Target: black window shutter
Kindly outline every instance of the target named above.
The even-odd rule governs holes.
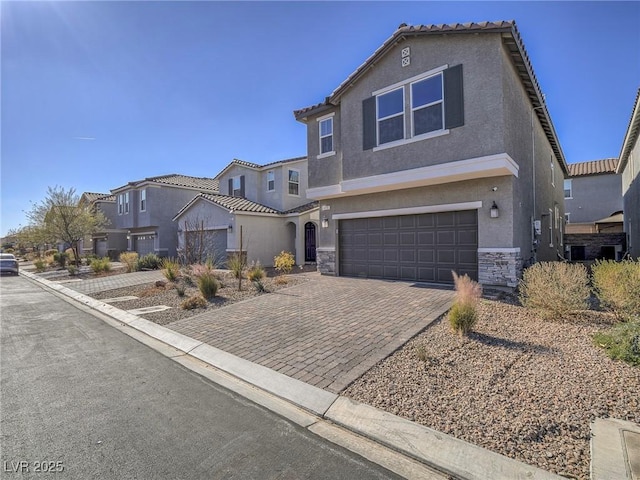
[[[228,181],[228,194],[229,196],[233,196],[233,180],[231,177]]]
[[[444,70],[444,90],[445,112],[445,128],[449,129],[464,125],[464,98],[463,85],[462,64],[460,64]]]
[[[245,177],[243,174],[240,178],[240,196],[243,198],[245,198]]]
[[[363,108],[363,149],[368,150],[377,146],[377,133],[376,110],[376,97],[372,96],[364,100],[362,104]]]

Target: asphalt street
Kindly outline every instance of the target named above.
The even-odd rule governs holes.
[[[0,285],[0,477],[10,479],[38,478],[73,479],[379,479],[399,477],[327,441],[195,373],[22,277],[1,277]]]

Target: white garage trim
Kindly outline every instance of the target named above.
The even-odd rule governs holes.
[[[371,211],[345,213],[332,215],[333,220],[338,220],[364,218],[392,216],[403,215],[408,215],[428,213],[434,213],[465,210],[474,210],[482,208],[482,201],[477,201],[473,202],[467,202],[451,204],[446,204],[403,208]]]

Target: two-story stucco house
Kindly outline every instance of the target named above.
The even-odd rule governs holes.
[[[115,260],[120,253],[127,250],[127,234],[126,230],[116,228],[117,218],[116,198],[114,195],[102,193],[84,192],[80,199],[80,204],[89,205],[94,211],[98,211],[102,213],[108,222],[104,229],[94,233],[83,240],[79,250],[85,255],[92,254],[102,257],[110,257]]]
[[[622,177],[622,188],[624,211],[624,230],[627,235],[627,250],[630,256],[636,259],[640,258],[640,146],[638,142],[638,135],[640,131],[640,88],[635,100],[629,125],[622,144],[617,171]]]
[[[177,256],[178,234],[178,225],[172,219],[184,205],[200,193],[218,194],[218,181],[213,178],[188,176],[177,174],[169,174],[131,182],[110,191],[116,198],[115,228],[126,230],[127,250],[136,252],[141,256],[151,252],[164,257],[173,257]]]
[[[234,159],[215,177],[220,186],[220,194],[202,194],[192,199],[174,218],[179,226],[180,249],[189,261],[201,261],[203,256],[212,258],[221,264],[228,255],[241,251],[246,254],[248,261],[258,261],[265,266],[273,266],[273,257],[284,250],[294,253],[298,265],[316,262],[316,241],[319,217],[317,203],[306,198],[308,172],[306,156],[262,165]]]
[[[400,26],[379,48],[320,104],[294,111],[295,118],[307,125],[309,182],[308,197],[320,200],[318,267],[322,273],[362,277],[448,283],[452,281],[451,271],[469,275],[488,285],[516,286],[525,262],[556,259],[562,255],[563,183],[567,166],[538,82],[514,22]]]
[[[565,233],[569,234],[578,233],[589,233],[622,231],[622,217],[623,203],[622,198],[621,175],[616,173],[618,159],[606,159],[569,164],[569,175],[564,181],[565,216],[566,220]],[[614,222],[612,217],[618,217],[620,222]],[[609,220],[606,224],[602,221]]]

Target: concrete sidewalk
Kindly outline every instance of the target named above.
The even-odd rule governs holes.
[[[435,479],[452,478],[474,480],[499,479],[561,479],[562,477],[457,439],[453,437],[317,387],[219,349],[199,340],[158,325],[58,284],[46,280],[24,271],[24,276],[37,281],[57,294],[79,302],[79,308],[87,308],[123,332],[154,348],[194,371],[268,408],[319,435],[359,454],[406,478]]]

